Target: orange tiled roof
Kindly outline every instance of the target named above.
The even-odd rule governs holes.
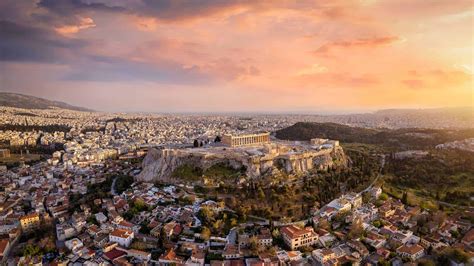
[[[132,236],[133,232],[129,230],[125,229],[116,229],[109,234],[116,237],[124,238],[128,238],[131,234]]]
[[[406,245],[404,245],[398,248],[398,252],[410,254],[412,255],[417,253],[423,250],[423,247],[422,247],[418,245],[414,245],[410,246]]]
[[[300,237],[305,234],[314,234],[314,232],[311,228],[307,228],[301,229],[294,225],[290,225],[290,226],[283,227],[281,230],[281,232],[285,234],[289,237],[292,238],[296,238]]]
[[[4,254],[2,253],[4,253],[6,249],[8,244],[9,244],[9,240],[7,239],[0,239],[0,253]]]
[[[470,242],[474,241],[474,229],[472,229],[466,233],[462,240],[465,242]]]

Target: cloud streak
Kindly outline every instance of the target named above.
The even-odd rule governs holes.
[[[339,50],[347,49],[360,48],[374,48],[380,46],[388,45],[400,40],[400,38],[392,36],[386,36],[388,37],[365,38],[361,38],[353,40],[343,41],[336,41],[325,44],[316,49],[313,53],[317,55],[328,55]]]
[[[26,25],[22,25],[9,21],[0,21],[0,36],[3,40],[0,44],[0,61],[31,61],[56,63],[65,62],[77,55],[80,50],[89,43],[84,40],[75,40],[63,38],[51,31]]]
[[[44,90],[45,96],[66,95],[71,99],[61,99],[79,104],[93,96],[81,92],[101,91],[102,96],[110,94],[112,102],[126,102],[131,93],[124,93],[128,89],[139,94],[146,104],[131,108],[154,111],[155,105],[146,99],[156,99],[163,106],[170,107],[173,103],[165,100],[167,94],[182,105],[199,109],[211,108],[248,109],[281,108],[285,110],[299,110],[300,106],[359,108],[406,106],[413,104],[427,106],[445,105],[445,98],[450,98],[450,105],[471,105],[473,80],[472,71],[472,27],[465,22],[473,19],[469,1],[421,0],[408,0],[402,5],[396,0],[380,1],[340,0],[330,1],[314,0],[292,1],[286,0],[268,1],[232,0],[226,1],[199,0],[193,1],[159,0],[34,0],[28,1],[0,0],[0,70],[0,79],[3,89]],[[32,80],[21,80],[27,74]],[[200,99],[191,104],[191,99]]]

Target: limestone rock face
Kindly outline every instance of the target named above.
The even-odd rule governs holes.
[[[150,149],[147,154],[142,163],[143,170],[142,171],[137,178],[139,181],[143,181],[148,182],[155,181],[155,179],[159,179],[163,176],[171,175],[171,169],[169,164],[171,163],[164,158],[159,150],[154,149]]]
[[[137,180],[146,182],[159,181],[168,182],[173,181],[172,173],[180,166],[185,164],[200,168],[204,170],[218,163],[224,163],[235,169],[240,169],[244,164],[247,168],[248,164],[242,158],[236,157],[230,157],[216,156],[204,153],[196,152],[191,152],[187,150],[171,149],[162,149],[164,150],[151,149],[142,162],[142,172],[138,175]]]
[[[331,153],[327,154],[323,154],[319,156],[313,158],[313,165],[319,169],[321,170],[324,169],[330,168],[334,166],[342,166],[346,167],[349,165],[349,161],[342,148],[340,147],[336,147]]]
[[[150,149],[142,164],[143,170],[137,178],[138,181],[142,181],[151,182],[155,181],[170,182],[175,181],[171,174],[180,166],[186,164],[194,167],[198,167],[204,170],[218,163],[223,163],[230,166],[235,169],[245,168],[247,178],[258,178],[265,174],[270,174],[276,170],[295,175],[301,174],[313,169],[324,169],[337,165],[347,166],[347,159],[342,148],[338,146],[332,149],[316,150],[307,150],[295,152],[291,150],[284,150],[278,147],[266,147],[260,150],[256,149],[239,149],[213,148],[207,149],[203,148],[197,149]]]

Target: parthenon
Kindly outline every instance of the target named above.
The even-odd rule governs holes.
[[[270,142],[270,133],[268,132],[263,132],[265,133],[261,133],[244,135],[235,136],[228,134],[223,135],[222,139],[222,143],[223,143],[228,146],[232,147],[247,146],[251,145],[267,143]]]

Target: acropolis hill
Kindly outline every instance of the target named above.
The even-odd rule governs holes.
[[[311,141],[270,141],[268,132],[250,135],[236,136],[224,135],[222,143],[214,143],[196,148],[167,148],[159,150],[155,149],[150,150],[143,162],[143,170],[138,179],[144,181],[157,181],[170,182],[179,177],[173,171],[184,165],[205,170],[217,164],[229,166],[234,169],[242,169],[243,174],[248,178],[253,179],[277,172],[297,176],[313,169],[324,169],[336,165],[347,165],[347,159],[338,141],[323,139],[311,139]]]

